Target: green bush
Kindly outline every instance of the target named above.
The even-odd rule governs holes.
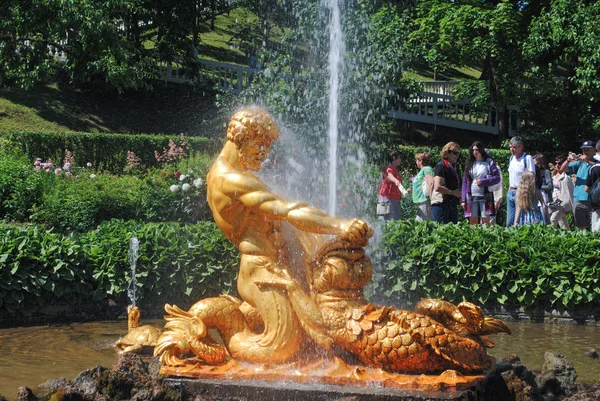
[[[239,252],[222,235],[213,223],[200,223],[192,225],[183,225],[168,223],[156,223],[142,224],[132,221],[113,220],[102,224],[95,230],[82,234],[73,233],[66,235],[44,230],[36,226],[15,227],[0,224],[0,311],[12,316],[26,312],[32,315],[42,305],[91,303],[112,300],[123,304],[127,302],[127,289],[132,281],[132,270],[128,259],[129,241],[135,235],[139,240],[139,257],[136,268],[136,287],[137,304],[155,307],[169,301],[186,308],[201,298],[233,291],[239,260]]]
[[[141,180],[137,177],[127,176],[120,177],[105,175],[99,175],[93,178],[83,175],[75,179],[64,177],[56,180],[55,185],[43,194],[41,201],[34,210],[31,220],[36,223],[42,224],[63,231],[85,231],[95,228],[101,221],[113,218],[132,219],[140,219],[141,215],[141,205],[138,195],[142,190]],[[43,176],[49,173],[38,173]]]
[[[55,175],[53,166],[48,173],[43,169],[35,172],[33,163],[23,156],[0,155],[0,217],[6,221],[19,222],[33,222],[65,232],[73,230],[82,232],[95,228],[100,222],[114,218],[144,221],[164,221],[195,222],[199,220],[210,220],[212,215],[206,201],[206,187],[204,181],[211,159],[200,154],[196,154],[173,165],[169,164],[159,169],[154,169],[144,173],[133,171],[126,175],[94,174],[94,170],[75,167],[71,169],[73,175],[67,176],[65,171]],[[176,187],[176,193],[170,190],[171,185]]]
[[[453,302],[468,300],[484,305],[515,305],[528,309],[537,308],[544,309],[600,306],[600,234],[581,231],[568,232],[540,224],[515,228],[470,226],[466,223],[441,225],[433,222],[399,221],[390,222],[383,227],[382,248],[374,255],[375,266],[379,266],[370,291],[377,297],[383,296],[413,304],[423,297],[444,298]]]
[[[539,225],[505,229],[501,227],[481,227],[458,224],[441,225],[431,222],[398,221],[385,223],[380,243],[370,247],[375,276],[366,291],[373,302],[411,307],[422,297],[443,298],[453,302],[468,300],[484,306],[506,305],[531,309],[562,309],[585,308],[592,310],[600,306],[600,234],[562,231]],[[212,222],[204,222],[196,224],[152,223],[143,224],[133,221],[112,220],[87,233],[65,235],[32,226],[15,227],[0,224],[0,313],[16,314],[25,312],[34,313],[41,305],[91,303],[112,300],[122,304],[127,303],[127,290],[132,280],[132,271],[128,259],[129,241],[134,236],[139,239],[139,257],[136,268],[136,300],[142,306],[157,308],[167,301],[187,308],[197,300],[222,293],[234,292],[240,254]]]
[[[45,192],[54,186],[56,178],[53,174],[39,174],[33,170],[33,166],[24,156],[12,155],[0,155],[0,218],[12,221],[28,221],[33,209],[40,201]]]

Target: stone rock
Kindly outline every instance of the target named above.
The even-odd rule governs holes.
[[[579,383],[577,386],[577,392],[571,396],[563,399],[563,401],[596,401],[600,400],[600,386],[593,384]]]
[[[69,381],[63,377],[59,378],[57,378],[51,379],[39,385],[36,391],[38,390],[41,391],[48,393],[53,393],[66,386],[69,384]]]
[[[23,386],[22,386],[17,389],[17,401],[38,401],[39,399],[35,396],[30,388]]]
[[[531,371],[521,364],[519,357],[515,355],[510,355],[496,363],[496,370],[492,376],[490,376],[484,386],[484,391],[481,399],[487,401],[552,401],[550,400],[545,400],[540,393],[535,380],[535,374]]]
[[[507,386],[507,388],[512,400],[519,401],[536,401],[540,399],[538,390],[535,381],[531,383],[520,377],[514,369],[501,374],[502,377]]]
[[[560,397],[565,395],[569,396],[575,393],[577,389],[577,374],[571,362],[566,359],[563,355],[545,352],[545,360],[541,374],[535,379],[538,385],[542,394],[551,394]]]
[[[48,392],[42,397],[49,399],[53,398],[74,401],[107,401],[119,399],[125,399],[133,401],[158,401],[181,400],[181,394],[164,386],[163,379],[159,374],[160,363],[157,358],[145,359],[136,354],[128,353],[119,355],[115,364],[109,369],[99,366],[91,368],[81,373],[72,382],[64,379],[57,379],[47,382],[41,387]],[[38,401],[23,398],[17,401]]]

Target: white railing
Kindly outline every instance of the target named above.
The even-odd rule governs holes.
[[[486,110],[480,110],[474,109],[468,100],[456,100],[453,95],[454,87],[459,83],[456,81],[429,81],[423,83],[423,92],[407,101],[404,106],[389,113],[391,118],[464,129],[498,135],[497,111],[495,107],[491,106]],[[260,70],[256,68],[242,66],[206,60],[198,58],[199,74],[197,78],[186,77],[184,69],[167,62],[161,66],[163,79],[170,82],[196,84],[201,82],[212,83],[222,90],[227,90],[238,93],[247,88]],[[520,109],[516,106],[509,106],[509,134],[512,135],[521,127],[522,123],[518,113]],[[285,75],[281,79],[292,80],[292,75]]]
[[[197,84],[200,83],[211,83],[217,86],[221,90],[228,90],[237,93],[248,87],[259,71],[259,69],[207,60],[201,59],[196,59],[199,69],[197,77],[190,77],[186,75],[184,68],[170,63],[165,63],[160,66],[162,76],[165,81],[179,83]]]
[[[473,108],[468,100],[456,100],[452,95],[436,95],[424,93],[414,99],[410,99],[404,106],[396,110],[392,110],[389,115],[393,118],[416,122],[445,126],[482,132],[498,135],[498,118],[499,114],[496,107],[491,106],[484,110]],[[513,135],[521,126],[522,122],[519,116],[519,110],[518,106],[509,106],[509,135]]]

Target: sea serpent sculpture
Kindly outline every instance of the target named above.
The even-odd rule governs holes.
[[[330,350],[334,344],[358,358],[363,364],[392,372],[420,374],[440,372],[451,369],[467,374],[484,371],[492,366],[493,360],[486,352],[486,348],[493,345],[484,335],[502,332],[510,334],[510,330],[501,320],[484,316],[480,308],[469,302],[462,302],[456,306],[441,299],[423,299],[417,304],[415,312],[374,305],[365,300],[362,289],[371,279],[372,265],[362,248],[334,238],[322,248],[310,265],[310,295],[303,290],[301,284],[285,270],[278,271],[279,279],[260,284],[265,287],[285,288],[306,334],[320,347]],[[223,362],[229,353],[233,359],[249,360],[235,339],[239,333],[253,333],[262,327],[260,317],[255,313],[244,314],[240,309],[242,301],[229,295],[201,300],[185,312],[176,306],[167,305],[166,329],[155,351],[163,363],[173,366],[184,366],[186,356],[194,356],[210,365]],[[216,329],[222,337],[224,345],[216,343],[207,335],[209,329]]]
[[[328,357],[358,360],[365,366],[401,373],[430,374],[451,370],[467,373],[481,372],[493,366],[493,360],[486,352],[486,347],[493,345],[483,335],[511,331],[502,321],[484,316],[480,308],[468,301],[455,305],[439,299],[423,299],[416,307],[416,312],[371,304],[364,296],[363,289],[372,278],[372,263],[364,251],[373,230],[360,219],[343,220],[300,202],[292,202],[272,192],[252,171],[258,171],[271,145],[279,136],[279,129],[269,114],[260,109],[248,109],[235,114],[228,128],[228,140],[207,176],[207,197],[216,223],[224,234],[241,252],[238,288],[241,299],[226,295],[201,300],[187,310],[166,304],[166,326],[153,352],[167,366],[176,367],[199,363],[219,366],[229,360],[272,365],[300,360],[300,345],[308,343]],[[212,338],[215,330],[220,338]]]

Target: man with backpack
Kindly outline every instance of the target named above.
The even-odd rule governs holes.
[[[508,170],[509,174],[509,186],[507,194],[507,208],[506,227],[512,227],[514,223],[516,208],[516,192],[522,176],[527,170],[535,174],[536,170],[535,164],[533,158],[524,151],[523,141],[521,137],[517,136],[511,138],[509,148],[512,154],[510,158]],[[536,180],[536,186],[538,185]]]
[[[570,151],[568,159],[562,165],[560,169],[560,173],[566,172],[570,175],[575,174],[576,176],[575,186],[573,199],[574,203],[573,215],[575,224],[580,229],[585,230],[588,228],[591,210],[588,193],[586,190],[586,184],[591,167],[595,164],[593,159],[596,152],[593,141],[583,141],[581,148],[582,154],[576,154]]]
[[[586,184],[585,189],[588,194],[590,206],[592,208],[591,227],[591,232],[600,232],[600,161],[597,161],[595,165],[590,168]],[[600,139],[596,144],[596,150],[600,155]]]

